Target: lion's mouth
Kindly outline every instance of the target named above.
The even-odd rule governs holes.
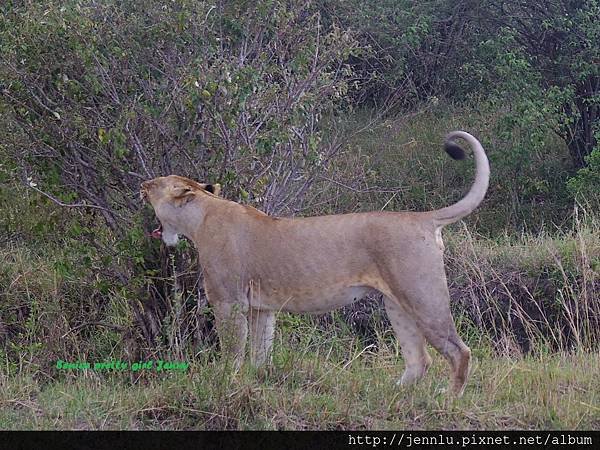
[[[150,233],[150,236],[157,239],[161,239],[162,237],[162,225],[160,225]]]

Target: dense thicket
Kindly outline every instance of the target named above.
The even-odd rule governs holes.
[[[463,0],[459,1],[436,0],[423,2],[388,0],[353,0],[341,2],[324,2],[322,7],[328,16],[357,31],[363,41],[373,50],[365,56],[353,60],[355,68],[367,78],[361,101],[381,100],[391,96],[411,105],[440,97],[457,102],[471,101],[492,103],[503,119],[498,131],[514,140],[514,145],[506,150],[522,164],[529,162],[528,155],[541,149],[550,131],[561,136],[569,150],[572,172],[585,167],[570,184],[571,192],[578,192],[597,199],[595,190],[600,180],[598,173],[600,118],[600,3],[595,0],[576,1],[554,0],[539,2],[486,0],[482,1]]]
[[[55,202],[80,207],[86,212],[67,231],[67,235],[76,238],[85,266],[96,266],[108,279],[113,293],[120,284],[131,298],[142,333],[149,343],[161,334],[162,318],[170,309],[171,285],[158,275],[168,275],[170,267],[165,254],[159,255],[143,234],[143,226],[151,226],[152,218],[140,224],[139,184],[146,179],[173,173],[223,183],[228,197],[251,202],[271,213],[290,214],[302,206],[313,185],[330,165],[340,148],[335,132],[324,138],[320,123],[324,115],[331,117],[344,103],[353,73],[346,60],[359,48],[351,33],[334,25],[323,26],[318,9],[308,1],[272,2],[179,2],[93,1],[73,0],[4,4],[0,27],[1,85],[0,105],[8,131],[2,143],[10,176],[17,177]],[[90,219],[99,215],[112,232],[104,235]],[[82,276],[82,266],[61,267],[64,273]],[[197,276],[191,275],[191,295],[198,295]],[[189,266],[188,258],[179,253],[178,268]]]
[[[114,229],[120,216],[138,208],[131,195],[141,180],[161,173],[176,172],[202,179],[219,179],[230,197],[254,201],[269,212],[291,213],[299,211],[312,187],[341,148],[334,132],[325,140],[321,120],[346,107],[393,105],[398,114],[440,101],[467,104],[496,113],[494,146],[501,148],[500,164],[516,169],[532,165],[532,156],[545,150],[554,133],[560,135],[569,150],[570,162],[563,164],[565,172],[576,176],[569,182],[570,194],[579,193],[593,201],[597,199],[600,105],[600,7],[597,1],[550,0],[543,3],[489,1],[347,1],[175,2],[167,5],[157,2],[71,0],[46,2],[11,2],[4,5],[0,31],[2,60],[0,106],[6,133],[3,146],[24,177],[29,176],[64,201],[84,200],[95,208]],[[527,173],[512,177],[522,185],[543,185],[549,182]]]
[[[118,214],[137,209],[137,202],[130,194],[138,189],[140,181],[157,175],[175,172],[201,179],[217,179],[243,197],[251,195],[269,212],[282,212],[300,206],[318,171],[324,169],[339,147],[321,139],[320,118],[344,101],[352,74],[345,60],[358,48],[350,33],[333,26],[323,28],[318,11],[306,1],[264,2],[258,5],[224,1],[216,5],[202,2],[102,2],[73,0],[35,3],[12,8],[6,6],[2,29],[2,103],[16,133],[10,143],[10,152],[20,167],[47,187],[60,187],[95,206],[114,229]]]

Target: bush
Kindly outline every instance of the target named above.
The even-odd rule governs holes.
[[[223,184],[225,196],[261,207],[265,212],[292,214],[302,207],[309,192],[335,159],[341,145],[334,134],[324,138],[320,120],[343,108],[353,74],[346,60],[361,48],[351,34],[331,23],[324,27],[318,10],[307,0],[208,3],[195,1],[163,2],[68,0],[4,5],[0,24],[1,80],[0,110],[5,114],[3,121],[10,128],[3,152],[17,175],[47,197],[34,196],[42,205],[51,200],[62,205],[78,205],[81,217],[67,228],[67,235],[76,240],[80,263],[100,267],[109,291],[129,300],[142,342],[153,345],[171,340],[175,329],[189,337],[186,319],[174,325],[172,313],[181,319],[197,307],[193,300],[202,298],[193,250],[181,248],[174,260],[143,234],[153,220],[150,209],[142,209],[138,197],[140,181],[172,173]],[[99,229],[96,217],[100,217],[111,231]],[[62,271],[74,269],[64,260]]]
[[[212,5],[195,1],[168,3],[70,1],[7,8],[1,30],[4,61],[0,68],[4,83],[1,100],[3,110],[10,112],[13,125],[25,133],[8,147],[14,159],[44,188],[55,192],[64,201],[84,200],[98,209],[112,228],[118,227],[119,216],[140,209],[135,195],[141,180],[174,172],[204,180],[221,181],[228,196],[253,200],[269,212],[289,212],[300,205],[318,173],[327,167],[339,146],[322,140],[320,118],[342,105],[352,73],[344,61],[359,48],[352,36],[333,25],[323,28],[318,11],[305,1],[247,3],[242,1]]]
[[[598,147],[586,158],[587,166],[579,170],[575,176],[569,180],[568,186],[569,190],[580,202],[589,204],[590,210],[596,211],[600,210],[600,147]]]

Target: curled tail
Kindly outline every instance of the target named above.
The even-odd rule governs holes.
[[[479,141],[474,137],[468,133],[461,131],[455,131],[448,134],[445,139],[445,143],[444,147],[447,153],[454,159],[463,159],[465,155],[463,150],[459,145],[454,142],[454,139],[461,138],[467,141],[474,155],[476,170],[475,180],[467,195],[455,204],[433,211],[429,213],[438,226],[446,225],[457,221],[471,213],[482,201],[488,188],[490,172],[489,163],[486,155]]]

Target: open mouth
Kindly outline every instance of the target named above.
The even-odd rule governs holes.
[[[160,225],[150,233],[150,236],[157,239],[161,239],[162,237],[162,225]]]

